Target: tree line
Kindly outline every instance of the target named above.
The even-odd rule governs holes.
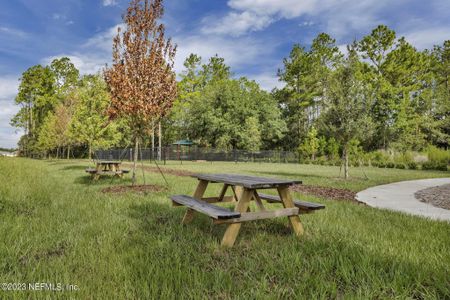
[[[448,149],[450,142],[450,40],[420,52],[403,37],[398,38],[393,30],[381,24],[368,35],[348,45],[344,54],[338,47],[334,38],[325,33],[318,34],[309,47],[298,44],[294,45],[288,57],[283,60],[283,66],[278,72],[278,77],[285,87],[266,92],[256,82],[244,77],[236,78],[224,59],[216,55],[205,62],[197,54],[192,54],[184,61],[184,70],[178,75],[177,98],[160,120],[164,132],[163,145],[167,145],[178,139],[191,139],[200,146],[218,148],[223,150],[238,149],[257,151],[264,149],[280,149],[299,152],[312,159],[319,155],[344,158],[345,162],[351,149],[356,146],[365,151],[392,149],[403,152],[410,150],[419,151],[430,145]],[[103,73],[81,76],[68,58],[55,59],[49,66],[33,66],[23,73],[15,102],[22,107],[11,121],[12,125],[23,129],[25,133],[18,144],[23,155],[39,155],[70,156],[73,151],[92,153],[94,149],[113,147],[128,147],[136,137],[136,126],[121,117],[120,109],[114,119],[108,113],[120,98]],[[148,146],[154,138],[155,130],[146,130],[139,133],[142,146]],[[146,120],[145,115],[139,115],[139,119]],[[118,78],[115,85],[124,81]],[[151,95],[157,102],[158,97]]]

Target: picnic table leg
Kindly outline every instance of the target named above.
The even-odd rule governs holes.
[[[241,227],[241,223],[233,223],[228,226],[223,237],[221,245],[227,247],[232,247],[234,244]],[[240,196],[238,194],[239,200],[234,210],[238,212],[245,213],[249,206],[252,196],[253,198],[254,191],[250,189],[245,188]]]
[[[198,184],[195,192],[193,196],[195,198],[199,200],[202,198],[208,185],[208,181],[202,180],[200,180]],[[182,221],[183,224],[187,224],[191,222],[194,216],[195,211],[189,208],[188,209],[185,214]]]
[[[282,201],[285,208],[294,208],[295,206],[290,192],[288,187],[279,187],[278,190],[279,196]],[[288,217],[292,228],[297,236],[299,236],[303,235],[304,231],[303,226],[298,215],[293,215],[295,216],[290,216]]]
[[[244,189],[240,186],[231,186],[233,191],[234,198],[236,202],[239,202],[239,200],[242,194],[243,190]],[[250,210],[250,206],[247,207],[247,212],[248,212],[252,211]]]

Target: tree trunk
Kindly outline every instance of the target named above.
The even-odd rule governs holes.
[[[88,155],[89,159],[90,161],[92,157],[91,153],[92,155],[92,143],[89,143],[89,151],[88,149],[89,153]]]
[[[158,146],[159,144],[158,151],[158,160],[161,161],[162,142],[162,136],[161,121],[159,121],[158,126],[159,127],[158,130],[159,131],[158,136]]]
[[[152,152],[151,150],[152,155],[152,159],[156,158],[155,157],[154,153],[155,149],[155,127],[153,123],[152,128]]]
[[[71,159],[70,158],[70,145],[68,145],[67,150],[67,160]]]
[[[135,137],[135,146],[133,160],[133,168],[132,181],[132,185],[134,186],[136,182],[136,168],[138,156],[138,153],[139,141],[138,137]]]
[[[347,146],[345,146],[343,150],[344,167],[344,175],[345,179],[348,179],[348,175],[349,175],[348,171],[349,167],[349,162]]]

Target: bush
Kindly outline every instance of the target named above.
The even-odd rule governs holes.
[[[427,149],[428,160],[431,162],[436,163],[444,164],[450,164],[450,150],[446,150],[440,149],[434,146],[429,146]]]
[[[416,162],[412,161],[407,164],[408,168],[409,169],[414,170],[418,169],[418,166]]]
[[[391,162],[388,162],[386,165],[387,168],[395,168],[395,163]]]
[[[396,167],[398,169],[406,169],[406,168],[405,164],[401,163],[399,164],[397,164]]]
[[[429,161],[422,164],[422,169],[425,170],[435,170],[446,171],[448,170],[447,165],[447,163],[439,162],[438,162]]]
[[[386,168],[386,163],[382,162],[379,162],[378,165],[379,168]]]

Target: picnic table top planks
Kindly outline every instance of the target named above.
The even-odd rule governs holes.
[[[121,164],[121,161],[98,161],[95,163],[100,164],[104,165],[102,164],[109,164],[107,165],[112,164]]]
[[[223,183],[236,186],[240,186],[251,189],[265,189],[276,188],[282,186],[289,186],[302,183],[302,181],[298,180],[271,178],[253,176],[236,174],[195,174],[191,176],[198,179],[216,183]]]

